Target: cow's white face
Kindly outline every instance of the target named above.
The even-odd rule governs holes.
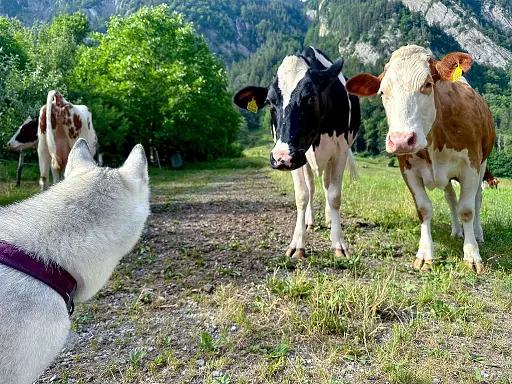
[[[436,118],[436,112],[433,88],[434,83],[429,66],[429,57],[425,49],[413,46],[408,46],[396,51],[388,64],[380,85],[379,93],[381,95],[387,118],[389,130],[386,139],[386,150],[391,153],[398,154],[411,154],[427,146],[427,136]]]
[[[270,109],[271,125],[275,145],[270,155],[270,164],[273,169],[292,170],[302,167],[307,162],[306,152],[320,135],[320,124],[322,120],[322,114],[328,108],[330,101],[326,92],[333,82],[338,80],[343,64],[343,59],[339,60],[326,69],[313,69],[303,56],[287,56],[280,65],[276,76],[268,88],[258,87],[247,87],[237,92],[234,98],[235,104],[242,108],[247,108],[248,103],[254,102],[260,108],[268,105]]]

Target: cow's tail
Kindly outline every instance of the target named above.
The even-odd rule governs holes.
[[[57,151],[55,139],[53,132],[53,128],[51,123],[51,119],[53,100],[58,91],[53,90],[48,93],[46,105],[46,139],[48,148],[51,158],[51,167],[54,169],[59,169],[59,163],[56,155]]]
[[[350,178],[352,182],[358,180],[359,178],[356,161],[355,160],[353,153],[350,148],[348,150],[347,163],[350,173]]]

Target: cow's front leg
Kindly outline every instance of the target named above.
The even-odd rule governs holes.
[[[336,256],[343,256],[350,257],[349,247],[344,238],[342,232],[340,214],[341,200],[342,180],[343,174],[347,159],[348,147],[344,150],[341,150],[338,158],[333,163],[331,166],[331,173],[329,183],[327,190],[327,203],[330,213],[331,225],[330,238],[332,243],[332,247]]]
[[[421,233],[418,250],[413,265],[414,269],[418,270],[427,271],[431,269],[434,257],[434,251],[433,242],[431,234],[431,221],[433,214],[433,209],[432,204],[425,190],[422,180],[411,170],[402,170],[403,177],[412,194],[420,221],[420,229]]]
[[[457,197],[455,191],[451,182],[449,182],[444,191],[445,198],[450,208],[452,225],[451,236],[454,237],[463,238],[462,228],[460,224],[458,215],[457,210]]]
[[[473,269],[473,266],[478,274],[479,273],[483,272],[483,265],[475,235],[474,229],[475,211],[476,213],[475,204],[480,182],[480,177],[474,169],[469,168],[464,173],[463,179],[461,181],[461,191],[458,209],[458,213],[463,223],[464,237],[464,244],[463,248],[464,254],[464,262],[469,269]]]
[[[40,172],[40,180],[39,178],[40,191],[42,192],[48,188],[49,182],[49,173],[51,158],[46,144],[46,140],[45,135],[40,135],[38,143],[38,157]]]
[[[306,184],[303,167],[292,171],[292,176],[294,184],[295,196],[297,211],[297,219],[292,241],[289,246],[286,255],[295,259],[300,259],[305,257],[305,249],[306,227],[305,215],[307,206],[309,201],[309,192]]]
[[[314,179],[314,175],[309,163],[305,163],[307,164],[302,167],[304,174],[305,181],[309,194],[308,204],[306,210],[305,219],[307,231],[314,231],[314,209],[313,204],[315,189]]]

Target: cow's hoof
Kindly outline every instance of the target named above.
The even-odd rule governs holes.
[[[471,263],[473,262],[468,261],[464,261],[464,263],[467,269],[473,271],[477,273],[475,274],[482,274],[484,271],[483,263],[481,262]]]
[[[433,260],[425,260],[418,258],[416,258],[413,263],[413,268],[418,271],[427,272],[431,271]]]
[[[413,267],[414,269],[419,271],[420,270],[421,270],[423,263],[423,259],[416,258],[413,263]]]
[[[341,257],[350,258],[351,256],[351,255],[348,249],[336,248],[334,251],[336,257]]]
[[[476,237],[476,240],[478,244],[484,244],[484,240],[483,237]]]
[[[304,259],[305,257],[305,249],[301,248],[297,249],[288,248],[286,252],[286,256],[292,258],[293,260],[297,260]]]
[[[430,272],[432,269],[432,260],[424,260],[421,269],[422,272]]]
[[[308,224],[307,227],[307,232],[313,232],[315,230],[315,226],[312,224]]]
[[[305,259],[305,249],[297,249],[295,253],[293,254],[291,258],[296,261]]]

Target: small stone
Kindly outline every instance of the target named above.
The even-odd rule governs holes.
[[[146,348],[148,349],[147,350],[148,352],[152,352],[154,349],[154,347],[150,346]]]
[[[438,378],[434,378],[433,380],[433,384],[440,384],[443,382]]]
[[[51,377],[49,381],[50,383],[57,380],[58,376],[57,378],[57,375],[55,375]]]
[[[207,284],[203,286],[203,291],[207,293],[212,293],[214,291],[214,287],[213,284]]]
[[[217,371],[213,371],[212,373],[212,377],[220,377],[221,375],[221,371],[215,370]]]
[[[201,367],[203,367],[205,365],[205,361],[204,359],[200,359],[196,361],[196,364]]]
[[[237,329],[237,327],[236,326],[232,326],[230,329],[231,332],[235,332]]]

